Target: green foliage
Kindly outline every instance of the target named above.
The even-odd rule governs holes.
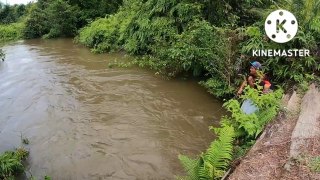
[[[222,27],[223,26],[239,26],[250,25],[258,21],[260,16],[254,12],[262,12],[258,9],[265,9],[279,1],[277,0],[223,0],[225,1],[217,0],[202,0],[203,8],[203,16],[207,21],[216,26]]]
[[[9,6],[11,5],[4,5],[0,3],[0,24],[6,24],[18,22],[26,13],[26,5],[22,5],[24,4]]]
[[[237,75],[239,71],[242,60],[238,49],[238,43],[241,38],[238,30],[234,30],[225,28],[219,28],[215,27],[213,32],[214,36],[214,40],[212,42],[211,40],[213,55],[205,61],[203,63],[204,68],[206,73],[205,76],[209,78],[204,81],[200,82],[200,84],[207,88],[210,93],[218,97],[232,97],[238,84],[238,79]]]
[[[50,29],[49,28],[49,22],[48,17],[45,10],[40,8],[40,4],[33,4],[30,9],[30,11],[28,16],[26,19],[26,25],[23,31],[23,34],[24,38],[28,39],[41,37],[43,35],[48,33]],[[41,2],[40,0],[39,3]]]
[[[240,145],[235,145],[234,149],[234,153],[233,158],[234,160],[242,157],[245,156],[245,155],[256,142],[256,140],[253,140],[249,141],[244,142],[244,144]]]
[[[122,0],[111,0],[107,1],[103,0],[92,0],[88,1],[84,0],[66,0],[67,3],[72,6],[78,9],[77,13],[78,13],[77,19],[77,23],[76,28],[78,29],[82,27],[83,27],[97,18],[106,16],[106,14],[111,14],[115,13],[118,9],[118,7],[122,4]]]
[[[4,42],[12,40],[16,40],[22,38],[22,32],[24,27],[24,23],[22,22],[20,23],[13,23],[6,25],[0,25],[0,42]]]
[[[132,54],[144,55],[134,62],[142,67],[148,67],[163,75],[174,77],[182,73],[189,73],[195,76],[201,76],[205,79],[199,83],[207,88],[210,93],[218,97],[231,97],[239,83],[236,75],[244,70],[243,65],[249,64],[252,50],[269,48],[274,49],[288,49],[305,48],[310,49],[313,54],[317,52],[317,38],[318,29],[317,24],[319,11],[314,7],[319,7],[317,1],[311,0],[307,2],[295,0],[290,5],[277,1],[266,0],[254,1],[241,0],[220,2],[216,0],[196,1],[173,1],[163,0],[159,1],[149,0],[143,2],[136,0],[127,0],[116,14],[97,20],[81,30],[76,40],[81,43],[91,48],[95,52],[105,52],[123,49]],[[295,57],[291,58],[263,58],[259,59],[270,73],[273,82],[290,84],[294,82],[301,83],[306,74],[319,74],[320,66],[317,62],[319,58],[313,56],[304,58]],[[279,44],[271,42],[264,34],[264,21],[269,12],[280,7],[289,9],[299,16],[299,23],[303,25],[294,39],[287,44]],[[300,12],[295,6],[303,7],[308,9]],[[237,27],[240,23],[244,27]]]
[[[117,41],[119,36],[117,32],[118,30],[118,23],[116,23],[116,21],[109,20],[113,18],[112,17],[109,19],[101,18],[93,22],[93,23],[86,27],[81,30],[78,39],[77,37],[77,41],[82,43],[89,47],[93,48],[92,51],[101,53],[110,50],[112,46],[114,48],[112,49],[117,49]]]
[[[33,4],[29,11],[29,14],[26,20],[26,27],[24,30],[24,38],[36,38],[41,37],[45,38],[68,37],[72,37],[76,35],[78,29],[90,22],[97,17],[104,17],[108,13],[114,12],[122,2],[121,0],[108,1],[98,0],[91,1],[73,0],[40,0]]]
[[[51,177],[46,175],[44,178],[44,180],[51,180],[52,178]]]
[[[145,3],[138,1],[125,1],[123,6],[115,15],[107,17],[108,18],[98,19],[89,26],[81,30],[78,38],[79,42],[100,52],[115,50],[122,48],[132,54],[143,54],[150,53],[161,44],[161,45],[169,43],[173,40],[175,34],[182,31],[188,21],[198,16],[196,14],[200,6],[184,3],[180,3],[176,1],[161,0],[161,1],[150,0]],[[110,44],[114,44],[115,46],[111,48]]]
[[[38,3],[34,4],[32,8],[30,9],[30,13],[26,20],[26,26],[24,30],[24,37],[27,38],[38,38],[36,37],[52,38],[64,36],[74,36],[76,32],[77,14],[78,9],[70,5],[66,2],[62,0],[52,0],[47,2],[43,1],[39,1]]]
[[[62,0],[56,0],[51,3],[50,4],[45,10],[48,16],[48,20],[47,24],[49,24],[49,33],[44,35],[44,38],[52,38],[64,36],[74,36],[76,32],[77,12],[78,8],[77,10],[76,8],[71,6],[64,1]]]
[[[235,87],[233,86],[228,86],[228,84],[220,79],[213,77],[211,78],[210,78],[205,81],[201,81],[200,84],[201,85],[208,89],[208,92],[219,98],[227,97],[225,96],[228,94],[232,95],[235,91]]]
[[[157,57],[156,59],[158,65],[157,69],[160,73],[164,74],[168,74],[170,76],[175,76],[182,72],[192,72],[193,76],[198,76],[202,74],[204,70],[203,65],[211,60],[211,58],[214,54],[212,49],[214,40],[213,31],[213,27],[204,21],[195,20],[189,24],[185,27],[185,31],[180,34],[176,34],[172,36],[172,40],[170,44],[164,40],[158,40],[161,45],[155,44],[152,50],[153,54]]]
[[[180,179],[215,179],[223,176],[225,171],[228,167],[231,160],[239,157],[246,153],[246,152],[253,144],[256,138],[261,132],[267,123],[271,121],[276,115],[280,106],[280,102],[283,92],[281,89],[266,94],[262,94],[261,87],[257,89],[249,88],[244,89],[246,90],[245,95],[241,96],[240,100],[232,99],[226,102],[223,106],[230,112],[231,116],[223,116],[220,123],[222,128],[212,128],[218,136],[218,138],[212,142],[210,146],[205,153],[202,153],[198,159],[191,159],[185,156],[179,156],[180,161],[187,172],[187,177]],[[246,100],[249,99],[259,108],[257,112],[250,114],[245,114],[241,109],[241,100]],[[233,145],[234,139],[236,139],[239,144]]]
[[[242,36],[244,37],[244,41],[240,43],[241,52],[251,56],[252,50],[259,49],[308,49],[312,52],[310,57],[293,57],[287,58],[283,57],[261,58],[260,59],[266,69],[265,70],[270,72],[274,82],[280,83],[284,85],[291,85],[294,83],[298,84],[311,82],[306,80],[309,75],[319,75],[320,67],[319,63],[320,58],[316,54],[319,48],[320,32],[320,9],[319,11],[320,2],[316,0],[309,0],[305,1],[301,0],[286,0],[278,3],[278,6],[270,6],[271,10],[279,9],[279,7],[289,10],[296,16],[299,23],[299,31],[293,40],[287,43],[281,44],[275,43],[269,40],[266,36],[259,32],[264,32],[264,20],[268,14],[264,14],[261,20],[251,26],[245,27],[242,31]]]
[[[205,153],[202,153],[199,158],[195,159],[191,159],[186,156],[180,155],[179,156],[180,161],[185,169],[187,173],[187,177],[182,177],[182,179],[190,179],[194,180],[199,179],[212,179],[222,177],[226,169],[229,165],[229,163],[232,159],[232,155],[233,145],[232,145],[234,138],[234,130],[232,126],[225,126],[216,130],[216,133],[220,136],[216,140],[212,142],[210,146]]]
[[[235,134],[234,133],[234,128],[231,126],[223,126],[222,128],[216,129],[216,132],[219,136],[217,140],[213,141],[207,150],[205,154],[202,155],[202,159],[204,162],[204,166],[200,169],[199,173],[203,173],[204,177],[210,177],[211,179],[217,177],[222,177],[225,171],[229,165],[229,163],[232,159],[232,153],[233,145],[232,145],[234,138]]]
[[[238,33],[230,29],[226,29],[216,28],[200,18],[201,12],[201,5],[197,3],[192,3],[173,1],[153,1],[149,0],[144,4],[138,3],[130,4],[124,3],[124,5],[117,14],[104,18],[98,19],[85,28],[81,29],[77,41],[91,48],[95,52],[105,52],[124,49],[131,54],[145,55],[134,62],[142,67],[148,67],[159,73],[170,77],[174,77],[182,73],[190,72],[195,76],[208,76],[208,82],[204,81],[202,84],[209,89],[209,92],[217,96],[221,97],[232,94],[234,90],[235,77],[237,69],[233,66],[237,60],[238,53],[236,50],[238,38]]]
[[[286,0],[286,4],[285,1],[282,6],[294,13],[297,18],[299,22],[299,26],[301,27],[302,26],[305,31],[311,34],[319,40],[320,36],[320,1],[316,0]]]
[[[233,99],[230,100],[223,105],[231,114],[231,116],[224,116],[222,119],[222,124],[226,124],[231,125],[236,129],[236,133],[238,137],[241,137],[247,139],[252,139],[258,136],[261,132],[266,124],[275,117],[280,107],[280,100],[282,96],[283,90],[279,89],[274,92],[265,94],[261,94],[261,91],[259,90],[247,87],[245,95],[241,96],[241,100],[250,100],[257,106],[259,110],[255,113],[251,114],[246,114],[241,111],[240,101]]]
[[[22,163],[22,159],[23,160],[27,157],[29,153],[25,149],[21,148],[19,148],[15,150],[17,151],[11,152],[13,151],[8,151],[0,155],[0,179],[14,179],[14,176],[24,171],[24,167]]]
[[[311,158],[310,162],[308,164],[309,168],[314,172],[320,173],[320,156],[315,157]]]
[[[187,174],[187,177],[181,177],[181,179],[187,179],[194,180],[199,179],[199,170],[202,163],[201,164],[200,158],[196,159],[192,159],[184,155],[179,155],[179,159],[181,163]]]

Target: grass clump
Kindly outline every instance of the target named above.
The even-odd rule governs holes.
[[[26,149],[22,148],[18,148],[14,151],[7,151],[0,155],[0,179],[4,179],[7,180],[11,179],[15,179],[15,176],[19,174],[24,172],[24,166],[22,162],[26,159],[29,154],[29,153]]]

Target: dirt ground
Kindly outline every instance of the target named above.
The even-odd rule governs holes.
[[[311,107],[317,108],[316,103],[319,99],[310,99],[310,89],[303,98],[299,97],[295,92],[289,97],[288,94],[283,103],[285,107],[281,113],[277,116],[276,120],[267,126],[264,131],[255,144],[245,157],[240,160],[240,164],[238,165],[227,179],[232,180],[301,180],[316,179],[320,180],[320,173],[312,172],[310,166],[311,158],[320,156],[320,134],[316,135],[308,130],[308,133],[314,135],[308,137],[298,138],[298,142],[304,145],[293,151],[292,144],[297,144],[297,139],[293,138],[293,134],[299,134],[299,131],[304,131],[303,127],[306,122],[310,124],[310,119],[314,118],[316,118],[313,125],[320,128],[320,107],[318,110],[314,108],[313,112],[309,112]],[[310,113],[314,113],[311,118],[306,118],[303,115],[303,111],[307,112],[306,114],[310,116]],[[307,99],[306,97],[309,92],[309,96]],[[301,127],[296,127],[296,125],[303,126]],[[320,93],[317,94],[320,98]]]

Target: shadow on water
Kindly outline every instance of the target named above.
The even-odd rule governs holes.
[[[108,68],[108,63],[116,60],[125,61],[127,57],[120,53],[108,54],[92,54],[88,49],[72,43],[71,39],[59,39],[57,40],[31,40],[18,42],[4,46],[6,54],[6,61],[0,65],[0,106],[1,110],[0,119],[0,151],[11,149],[20,144],[20,132],[30,140],[29,170],[36,177],[42,177],[48,175],[55,179],[173,179],[175,174],[181,173],[181,168],[177,156],[180,153],[195,155],[204,150],[214,137],[208,130],[208,125],[217,124],[222,112],[214,112],[221,107],[221,103],[210,95],[193,80],[162,80],[149,71],[135,68],[122,69],[118,68]]]

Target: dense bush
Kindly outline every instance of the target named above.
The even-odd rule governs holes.
[[[22,34],[24,26],[24,24],[22,23],[10,23],[12,24],[4,25],[0,25],[0,42],[8,41],[12,40],[16,40],[22,38]]]
[[[101,0],[90,1],[68,0],[40,0],[35,3],[31,6],[26,22],[26,26],[24,30],[24,38],[35,38],[42,37],[46,38],[65,37],[72,37],[76,35],[78,29],[82,27],[93,20],[98,17],[104,17],[107,13],[111,13],[116,11],[121,2],[120,0],[108,1],[108,2]]]
[[[82,27],[86,25],[90,22],[91,22],[97,18],[106,16],[106,14],[112,14],[116,12],[121,4],[122,4],[122,0],[111,0],[107,1],[103,0],[92,0],[88,1],[84,0],[66,0],[66,1],[69,5],[73,6],[78,9],[78,15],[76,27],[77,29]]]
[[[24,31],[24,38],[35,38],[44,36],[46,38],[51,38],[65,36],[74,36],[76,32],[77,13],[77,9],[75,7],[71,6],[62,0],[53,0],[48,2],[44,1],[39,1],[38,3],[34,4],[30,11],[29,15],[26,20],[26,25]]]

